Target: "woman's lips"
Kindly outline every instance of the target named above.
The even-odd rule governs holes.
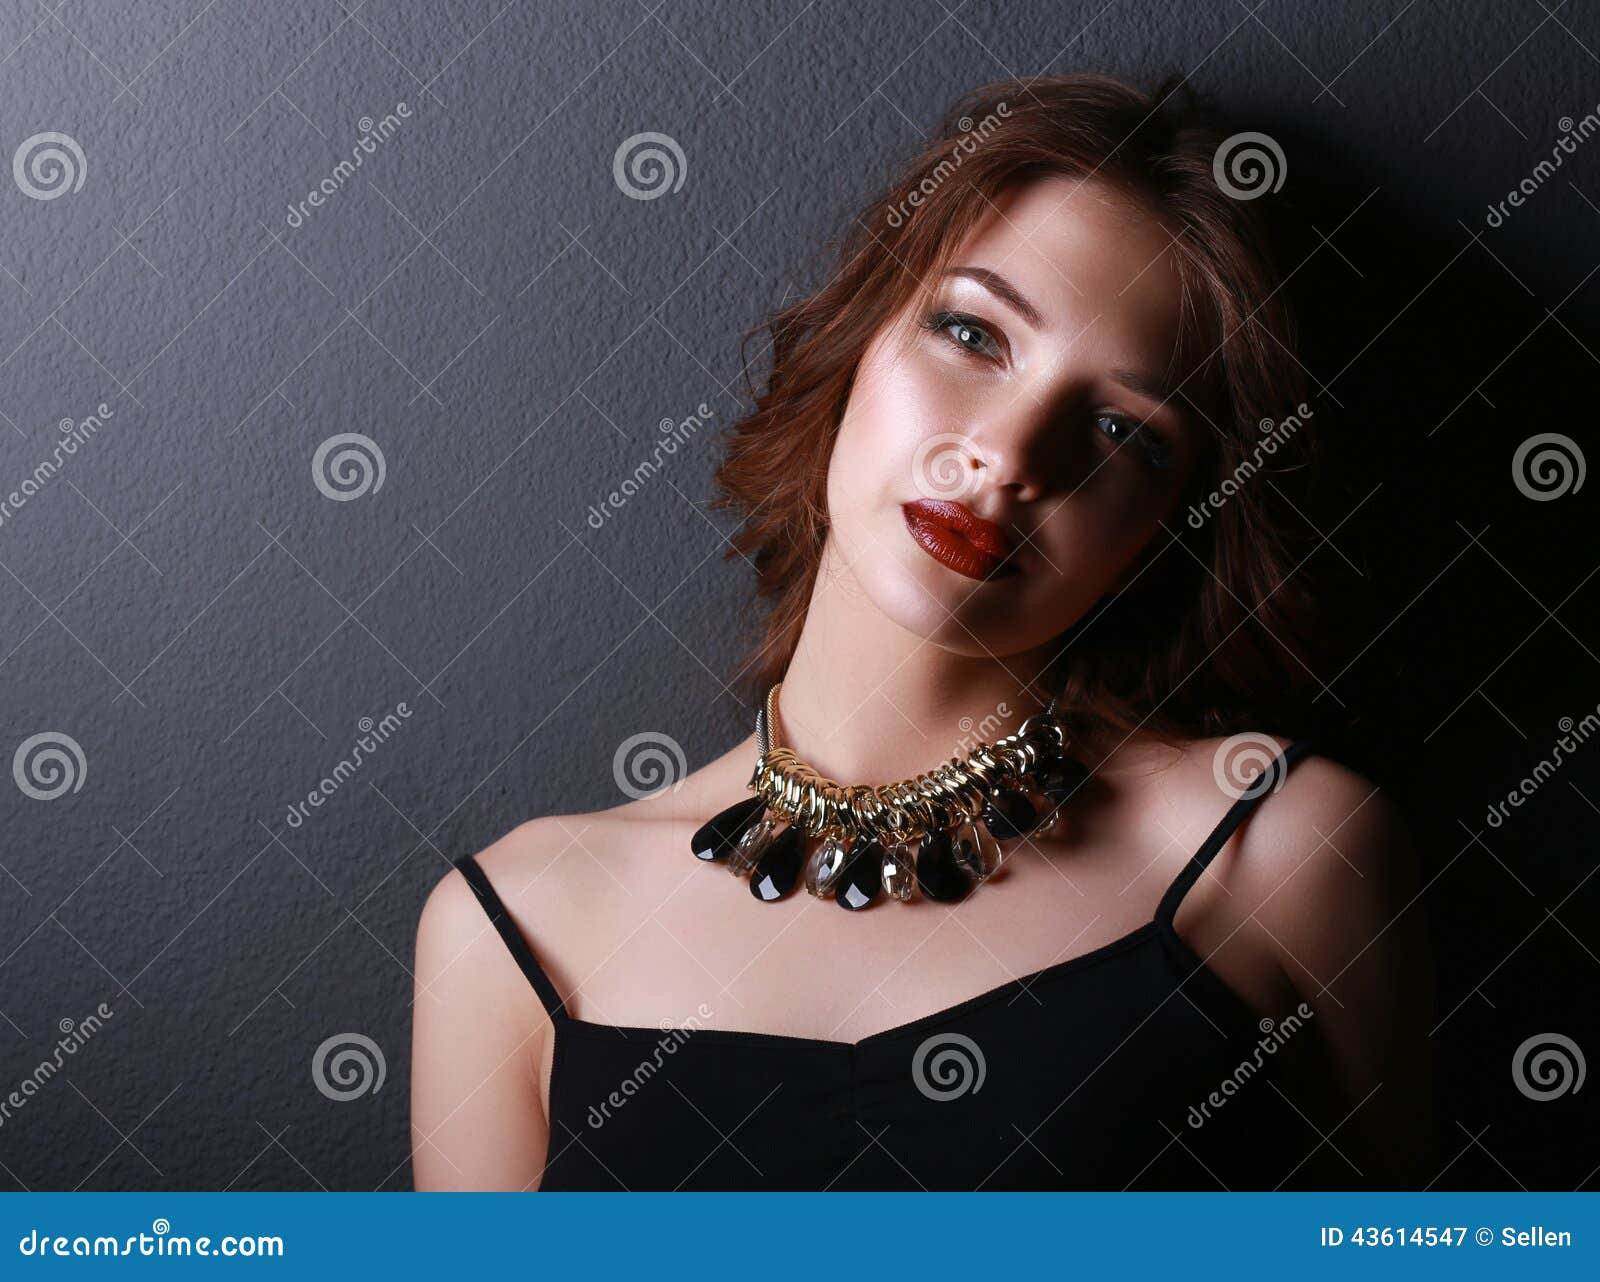
[[[1014,559],[1008,559],[1010,544],[1002,528],[977,517],[960,503],[923,499],[904,504],[902,509],[908,530],[915,542],[936,561],[967,577],[979,580],[1009,577],[1021,572]]]

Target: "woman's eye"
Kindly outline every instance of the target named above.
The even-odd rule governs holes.
[[[942,334],[952,343],[974,354],[996,360],[1003,359],[1003,349],[994,337],[983,324],[975,318],[964,314],[951,312],[937,312],[924,321],[925,328]]]
[[[1158,435],[1148,425],[1120,415],[1102,414],[1096,417],[1096,423],[1108,438],[1119,448],[1130,442],[1148,466],[1158,470],[1166,467],[1169,461],[1168,451]]]

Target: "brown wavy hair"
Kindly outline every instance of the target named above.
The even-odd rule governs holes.
[[[1079,74],[984,85],[950,106],[935,135],[833,244],[834,267],[822,287],[779,309],[744,338],[769,337],[772,361],[761,391],[744,367],[756,406],[727,431],[712,504],[742,518],[727,553],[752,562],[767,612],[734,677],[757,699],[784,674],[800,636],[827,534],[826,485],[829,457],[860,360],[880,328],[940,276],[1002,188],[1044,175],[1094,177],[1112,184],[1169,228],[1184,288],[1181,354],[1210,438],[1165,543],[1156,535],[1140,576],[1067,629],[1042,681],[1080,732],[1141,729],[1165,740],[1266,729],[1293,735],[1308,727],[1316,638],[1315,595],[1301,566],[1315,542],[1293,499],[1311,472],[1327,412],[1313,401],[1273,233],[1274,195],[1241,199],[1238,181],[1253,177],[1243,155],[1238,168],[1214,169],[1226,139],[1210,104],[1171,76],[1150,93],[1107,75]],[[1231,481],[1233,489],[1195,529],[1189,507]],[[1302,424],[1264,458],[1265,428],[1292,417]]]

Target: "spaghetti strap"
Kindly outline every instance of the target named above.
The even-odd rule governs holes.
[[[569,1017],[554,985],[539,963],[474,856],[470,854],[454,861],[454,865],[463,875],[508,948],[554,1022],[561,1022]]]
[[[1169,887],[1158,906],[1155,920],[1169,930],[1181,901],[1232,834],[1262,799],[1280,787],[1294,763],[1313,748],[1311,738],[1302,738],[1292,742],[1252,780],[1244,793],[1238,797]]]

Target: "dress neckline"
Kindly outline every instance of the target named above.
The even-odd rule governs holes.
[[[1027,973],[951,1005],[853,1041],[750,1030],[672,1026],[652,1027],[599,1023],[568,1014],[558,1024],[556,1036],[568,1031],[592,1038],[659,1041],[676,1033],[699,1043],[854,1054],[882,1043],[918,1034],[980,1008],[1031,989],[1034,984],[1051,980],[1112,958],[1156,939],[1175,951],[1186,972],[1196,976],[1219,997],[1225,1009],[1219,1012],[1242,1028],[1255,1028],[1258,1016],[1176,932],[1169,922],[1156,917],[1100,946]]]

